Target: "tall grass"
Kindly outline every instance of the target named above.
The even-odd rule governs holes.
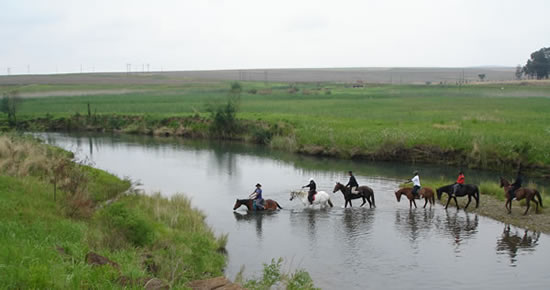
[[[223,253],[228,235],[216,237],[204,222],[204,215],[191,207],[190,201],[181,195],[167,200],[159,195],[149,196],[132,194],[119,195],[129,187],[129,183],[99,170],[73,163],[67,165],[72,170],[60,178],[59,194],[65,198],[57,201],[52,198],[51,170],[49,166],[59,167],[54,163],[71,158],[64,152],[47,146],[32,139],[12,135],[0,137],[0,218],[0,267],[0,285],[9,289],[44,289],[95,288],[104,289],[121,288],[125,285],[138,288],[152,277],[157,277],[175,288],[182,288],[191,280],[221,275],[225,260]],[[84,260],[90,250],[111,259],[117,266],[91,266]],[[87,216],[68,214],[68,209],[73,210],[75,205],[89,210]],[[94,206],[118,195],[117,200],[102,207]],[[81,202],[88,202],[91,206],[83,207]]]

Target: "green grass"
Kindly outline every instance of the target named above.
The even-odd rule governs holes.
[[[253,121],[261,120],[273,124],[282,122],[293,126],[290,135],[275,136],[271,145],[307,153],[312,147],[334,149],[339,157],[367,156],[382,159],[389,154],[388,149],[413,148],[433,146],[449,152],[458,152],[454,163],[466,163],[474,167],[487,168],[516,167],[518,159],[533,166],[550,166],[550,85],[527,86],[517,84],[513,85],[431,86],[415,86],[411,85],[395,86],[381,85],[362,88],[349,88],[341,84],[297,84],[298,92],[290,93],[288,84],[270,84],[270,93],[261,93],[267,89],[263,83],[245,82],[237,118]],[[42,117],[49,113],[55,117],[86,114],[88,101],[93,111],[102,114],[118,114],[141,115],[156,119],[197,114],[206,116],[206,104],[223,101],[227,95],[230,87],[229,82],[211,82],[176,85],[141,85],[135,88],[143,91],[120,95],[105,95],[62,97],[49,97],[26,99],[21,108],[20,119]],[[102,85],[87,85],[86,90],[103,89]],[[45,90],[55,91],[55,86],[45,86]],[[257,94],[246,93],[253,88],[258,90]],[[65,85],[58,89],[74,90]]]
[[[216,237],[204,221],[205,217],[200,211],[192,208],[189,200],[179,194],[167,200],[159,195],[148,196],[136,194],[119,195],[130,186],[129,182],[97,169],[85,166],[74,166],[71,170],[82,171],[85,176],[87,194],[76,200],[68,193],[58,190],[56,202],[53,197],[53,187],[45,166],[37,169],[36,164],[53,164],[59,160],[57,155],[66,156],[65,152],[48,150],[52,148],[31,139],[10,135],[0,137],[0,226],[0,284],[3,289],[67,289],[86,288],[103,289],[124,288],[118,281],[121,276],[136,283],[132,288],[140,288],[150,277],[157,277],[175,288],[183,288],[189,281],[222,275],[225,263],[224,248],[228,236]],[[110,266],[90,266],[84,258],[91,250],[119,264],[120,271]],[[86,208],[88,214],[76,217],[68,214],[67,208],[76,204]],[[106,205],[101,202],[116,197],[116,201]],[[88,198],[92,201],[92,209],[88,210]],[[76,175],[69,173],[68,178]],[[63,249],[64,253],[60,253],[58,249]]]

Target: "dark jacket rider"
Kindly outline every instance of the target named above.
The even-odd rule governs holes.
[[[353,193],[357,191],[359,186],[357,181],[356,180],[355,176],[353,175],[352,171],[349,171],[349,175],[350,177],[349,181],[346,185],[346,187],[350,187],[350,193]]]
[[[302,188],[308,187],[309,188],[308,195],[308,199],[311,205],[313,201],[313,195],[316,194],[316,184],[313,179],[314,178],[310,178],[309,184],[302,186]]]
[[[522,187],[523,178],[522,177],[520,172],[518,172],[517,176],[514,181],[511,185],[511,188],[509,189],[509,193],[513,200],[514,197],[515,199],[515,193],[518,189]]]

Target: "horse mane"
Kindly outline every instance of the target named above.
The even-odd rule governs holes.
[[[409,187],[403,187],[396,191],[396,193],[401,193],[406,194],[407,191],[411,191],[413,189]]]

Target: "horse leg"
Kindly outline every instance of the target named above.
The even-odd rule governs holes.
[[[530,198],[527,197],[526,200],[527,207],[523,215],[525,216],[525,214],[526,216],[530,207]]]
[[[363,203],[359,206],[362,207],[363,207],[363,206],[366,202],[366,200],[364,196],[362,196]]]
[[[470,193],[468,196],[468,201],[464,209],[465,211],[467,209],[471,201],[471,198],[472,200]]]
[[[449,195],[448,200],[446,204],[445,209],[447,209],[451,199],[452,198],[451,195]]]
[[[417,207],[416,203],[413,197],[412,201],[415,207],[416,209]]]
[[[426,208],[427,202],[428,204],[428,200],[425,196],[424,200],[425,198],[425,203],[423,207],[424,208]]]
[[[459,207],[456,196],[453,196],[453,198],[457,207],[457,210],[459,210]]]
[[[511,214],[512,212],[512,200],[510,199],[507,200],[507,205],[509,206],[505,207],[508,209],[508,214]]]

